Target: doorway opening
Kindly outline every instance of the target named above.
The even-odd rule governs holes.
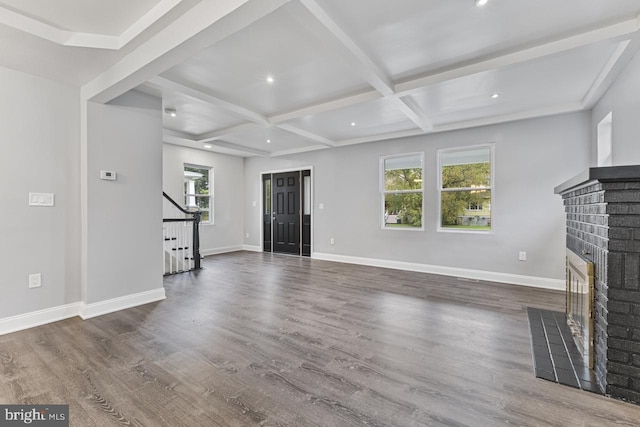
[[[281,253],[302,256],[311,256],[311,169],[303,170],[269,173],[262,174],[262,193],[263,251],[268,252]]]

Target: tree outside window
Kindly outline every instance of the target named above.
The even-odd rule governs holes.
[[[212,170],[206,167],[190,165],[184,165],[184,183],[185,207],[189,209],[198,210],[201,212],[201,221],[207,223],[213,223],[212,200],[212,195],[210,191],[210,180],[212,177]]]
[[[440,177],[440,205],[441,229],[450,229],[488,231],[491,227],[492,174],[491,168],[492,146],[483,146],[464,149],[444,150],[439,151]]]
[[[383,218],[382,224],[384,228],[422,229],[423,220],[423,159],[421,154],[406,155],[382,158],[381,164],[382,184]]]

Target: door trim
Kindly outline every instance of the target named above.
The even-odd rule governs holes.
[[[311,222],[310,244],[311,246],[309,258],[312,258],[314,253],[314,219],[315,215],[314,198],[315,193],[314,184],[314,170],[313,166],[305,166],[289,169],[284,169],[260,171],[258,175],[259,189],[260,187],[259,196],[258,212],[255,217],[259,222],[259,242],[260,252],[264,252],[263,243],[263,238],[264,228],[263,224],[264,202],[264,191],[262,179],[263,175],[268,174],[272,174],[292,172],[301,172],[308,169],[311,173],[311,189],[310,193],[311,207]],[[302,240],[302,232],[301,234],[301,242]],[[302,226],[302,220],[301,222],[301,228]]]

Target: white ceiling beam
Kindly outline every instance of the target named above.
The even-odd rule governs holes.
[[[434,128],[430,120],[419,105],[411,98],[390,98],[397,108],[401,111],[423,131],[425,132],[429,132]]]
[[[246,157],[260,156],[261,157],[268,157],[270,153],[234,144],[221,141],[211,142],[209,147],[205,148],[203,144],[193,140],[176,137],[169,135],[163,135],[163,142],[168,144],[186,147],[211,152],[216,152],[224,154]]]
[[[206,89],[191,83],[187,84],[174,81],[163,77],[158,76],[149,80],[148,84],[153,85],[162,90],[184,95],[207,103],[223,109],[235,116],[257,124],[266,125],[270,124],[267,118],[255,112],[222,99],[212,94]]]
[[[420,129],[416,129],[396,132],[338,141],[337,146],[345,146],[365,143],[393,139],[450,131],[497,124],[515,121],[542,117],[580,111],[584,109],[581,103],[571,103],[511,114],[501,115],[465,121],[455,122],[438,125],[434,125],[431,132],[425,132]]]
[[[357,45],[335,21],[322,8],[315,0],[299,0],[314,16],[350,53],[362,66],[363,77],[383,96],[388,97],[394,95],[395,91],[394,85],[390,79],[364,51],[361,47]],[[414,102],[403,100],[398,100],[393,102],[399,110],[424,131],[430,130],[431,124],[425,113]]]
[[[57,28],[43,22],[13,11],[4,7],[0,6],[0,23],[43,39],[62,45],[64,45],[72,33]]]
[[[160,32],[143,43],[107,70],[81,88],[81,99],[105,103],[138,86],[210,46],[245,28],[292,0],[208,0],[199,2]]]
[[[259,125],[252,123],[247,123],[238,125],[227,128],[206,133],[197,136],[196,141],[203,143],[205,143],[219,140],[231,135],[236,134],[254,129]]]
[[[147,29],[171,10],[184,0],[161,0],[118,37],[119,44],[119,48],[123,47]]]
[[[49,41],[64,46],[93,48],[100,49],[119,50],[148,28],[183,0],[162,0],[152,8],[119,36],[69,31],[55,27],[47,23],[8,9],[0,5],[0,23]]]
[[[163,141],[170,143],[179,143],[177,142],[186,143],[197,143],[197,136],[186,133],[168,129],[163,129]]]
[[[265,151],[243,146],[238,144],[231,143],[224,141],[212,141],[211,145],[229,149],[246,153],[252,155],[263,157],[269,157],[271,153]]]
[[[272,116],[268,118],[269,122],[274,125],[293,120],[306,116],[314,115],[329,111],[343,108],[373,100],[382,98],[382,95],[376,90],[371,90],[363,93],[348,96],[298,109],[293,111]]]
[[[592,85],[587,92],[582,100],[583,107],[586,109],[592,108],[595,104],[606,91],[622,69],[636,53],[640,44],[637,35],[634,40],[625,40],[620,42],[597,77]]]
[[[330,147],[323,145],[314,145],[310,146],[285,150],[276,151],[271,153],[270,157],[277,157],[289,155],[302,153],[321,150],[323,149],[327,149]]]
[[[492,125],[509,122],[549,116],[574,112],[581,111],[584,109],[581,102],[575,102],[537,109],[535,110],[529,110],[517,113],[493,116],[470,120],[437,125],[434,126],[433,133],[464,129],[483,126]]]
[[[401,131],[383,134],[380,134],[363,137],[344,140],[338,141],[338,145],[339,147],[359,144],[378,141],[401,138],[420,135],[424,135],[426,133],[420,129],[410,129],[412,130]]]
[[[225,149],[232,150],[243,155],[267,157],[272,153],[265,151],[243,146],[238,144],[230,143],[229,142],[203,138],[182,132],[167,129],[163,129],[163,142],[171,144],[206,150],[211,150],[208,148],[204,148],[204,143],[209,144],[214,147],[220,147]]]
[[[428,86],[446,81],[494,69],[505,67],[573,49],[600,41],[630,34],[639,31],[639,20],[635,18],[629,20],[551,42],[493,57],[468,63],[464,65],[457,65],[451,68],[440,71],[399,83],[395,85],[395,95],[400,97],[412,94],[423,89]]]
[[[305,130],[296,127],[291,125],[284,124],[277,125],[275,126],[288,132],[301,136],[309,140],[313,141],[318,142],[326,146],[333,147],[337,146],[336,142],[329,139]]]
[[[363,73],[367,81],[384,96],[393,95],[393,84],[385,74],[369,57],[342,29],[318,4],[315,0],[299,0],[314,16],[320,23],[324,25],[327,29],[357,60],[363,67]]]

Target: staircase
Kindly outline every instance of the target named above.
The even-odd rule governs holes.
[[[163,209],[164,269],[164,275],[167,275],[186,272],[201,268],[201,257],[199,249],[199,235],[200,213],[199,211],[188,210],[182,207],[163,191],[164,203]]]

